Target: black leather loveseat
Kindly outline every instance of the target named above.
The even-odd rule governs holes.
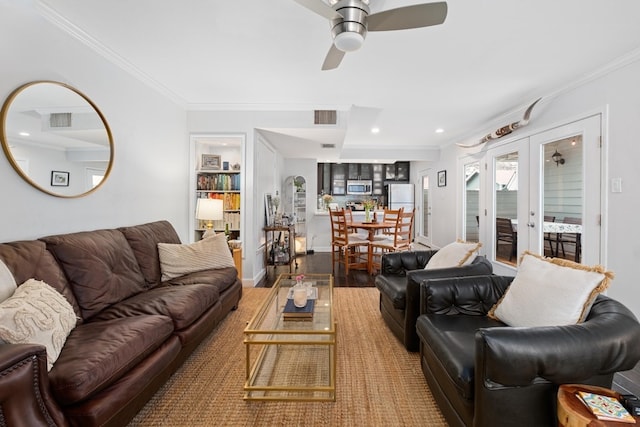
[[[430,389],[450,426],[554,426],[556,422],[556,398],[558,386],[564,383],[580,383],[611,387],[614,372],[632,369],[640,358],[640,325],[632,313],[621,303],[602,295],[598,296],[584,322],[567,326],[527,327],[509,327],[499,321],[487,317],[487,313],[501,297],[512,281],[511,277],[488,275],[483,276],[428,280],[421,284],[420,316],[417,321],[417,333],[419,337],[421,366]]]
[[[380,292],[380,310],[383,318],[392,331],[409,351],[418,351],[419,340],[415,328],[416,320],[419,314],[419,287],[421,282],[428,279],[462,276],[492,274],[492,264],[484,257],[478,256],[471,264],[459,267],[424,270],[424,268],[437,250],[419,251],[396,252],[386,254],[382,257],[380,274],[376,276],[375,283]]]

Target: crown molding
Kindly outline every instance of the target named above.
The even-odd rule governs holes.
[[[187,104],[185,100],[169,89],[142,71],[124,58],[79,27],[61,15],[54,9],[48,5],[42,0],[36,0],[36,9],[43,17],[62,30],[108,60],[109,61],[165,97],[177,105],[186,109]]]

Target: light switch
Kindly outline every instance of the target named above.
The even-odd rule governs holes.
[[[622,191],[622,182],[621,178],[612,178],[611,181],[611,192],[614,193],[621,193]]]

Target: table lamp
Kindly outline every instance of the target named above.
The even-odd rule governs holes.
[[[213,221],[223,219],[223,200],[219,199],[201,198],[197,200],[196,213],[196,219],[201,220],[207,221],[206,226],[207,230],[213,229]]]

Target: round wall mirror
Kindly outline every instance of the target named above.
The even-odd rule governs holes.
[[[78,90],[63,83],[48,81],[36,81],[24,85],[16,89],[5,102],[0,113],[0,134],[3,149],[9,161],[18,174],[35,188],[53,196],[67,198],[80,197],[95,191],[107,178],[111,169],[114,155],[112,134],[104,117],[94,103]]]

